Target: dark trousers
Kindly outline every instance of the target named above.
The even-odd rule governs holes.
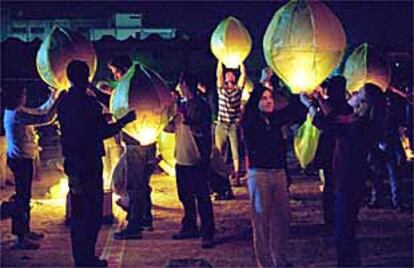
[[[76,266],[86,266],[91,264],[95,258],[95,247],[102,220],[103,194],[103,180],[102,175],[103,171],[103,167],[101,158],[94,158],[90,159],[80,158],[66,158],[64,164],[65,172],[69,178],[70,195],[71,203],[71,221],[70,223],[71,231],[72,253]]]
[[[356,232],[357,214],[359,209],[362,193],[362,184],[354,183],[350,183],[347,185],[342,184],[342,188],[334,192],[334,234],[337,256],[337,262],[338,266],[360,266],[361,262],[359,253],[359,249],[356,236]]]
[[[185,232],[189,231],[189,232],[198,230],[197,223],[197,211],[201,221],[200,233],[202,238],[213,239],[215,231],[213,209],[209,193],[207,176],[208,164],[199,164],[201,165],[186,166],[177,164],[176,166],[177,188],[179,200],[183,204],[184,210],[184,216],[182,220],[182,231]]]
[[[324,185],[322,197],[323,201],[324,221],[325,225],[329,225],[327,226],[333,225],[334,213],[334,197],[333,180],[333,176],[331,168],[325,168],[323,169],[324,179]]]
[[[152,208],[150,180],[152,174],[155,168],[155,164],[148,164],[149,160],[156,157],[152,155],[156,152],[151,146],[127,146],[127,192],[129,199],[127,220],[128,218],[128,223],[127,228],[137,232],[141,226],[148,226],[152,225],[153,220],[151,212]]]
[[[24,235],[30,232],[30,205],[31,193],[33,174],[33,159],[21,158],[8,158],[7,162],[15,178],[15,191],[16,191],[14,207],[12,215],[12,234],[17,235],[20,239],[24,237]]]

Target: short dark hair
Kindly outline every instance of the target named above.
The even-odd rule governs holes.
[[[116,56],[111,58],[108,62],[108,64],[117,68],[124,71],[125,72],[131,67],[133,63],[131,60],[129,56],[123,55],[119,55],[121,56]]]
[[[83,61],[77,60],[73,60],[68,64],[67,69],[67,76],[70,82],[71,82],[75,85],[80,85],[85,84],[88,82],[89,76],[89,68],[87,64]]]
[[[13,110],[14,109],[20,104],[20,99],[25,93],[25,86],[22,82],[18,81],[14,82],[9,83],[3,87],[1,99],[5,109]]]
[[[336,75],[338,76],[334,76],[328,80],[327,85],[327,92],[328,96],[332,99],[338,100],[339,99],[344,99],[346,96],[346,84],[347,82],[345,77],[340,75]]]

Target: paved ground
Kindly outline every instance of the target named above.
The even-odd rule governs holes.
[[[110,267],[161,267],[169,265],[177,267],[206,267],[210,265],[214,267],[251,267],[256,266],[252,246],[252,235],[249,214],[248,194],[245,188],[236,188],[236,200],[228,201],[214,201],[214,207],[217,231],[217,244],[214,249],[201,249],[199,240],[175,241],[170,239],[171,235],[179,229],[182,210],[177,198],[174,178],[158,172],[152,178],[155,221],[155,231],[144,233],[144,240],[116,241],[112,240],[112,233],[124,224],[125,214],[114,206],[113,212],[117,221],[112,225],[103,225],[98,244],[98,252],[110,261]],[[65,215],[64,194],[60,193],[60,198],[52,198],[50,193],[60,189],[59,182],[64,176],[54,165],[53,154],[46,150],[43,154],[43,169],[40,180],[34,181],[33,190],[32,229],[43,232],[47,235],[38,251],[17,251],[10,248],[14,240],[10,233],[10,220],[5,220],[0,222],[1,240],[1,267],[62,267],[73,266],[70,249],[69,230],[64,224]],[[335,258],[332,240],[323,235],[319,183],[316,178],[303,175],[294,168],[290,202],[292,211],[291,238],[288,245],[288,258],[295,267],[329,267],[335,265]],[[359,216],[358,237],[360,241],[364,266],[379,267],[413,267],[413,220],[412,213],[403,213],[388,209],[371,210],[363,208]],[[13,187],[7,187],[0,192],[0,197],[3,201],[12,194]],[[406,192],[412,192],[409,188]]]

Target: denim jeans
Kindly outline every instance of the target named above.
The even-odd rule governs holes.
[[[229,124],[221,123],[219,122],[216,127],[215,132],[215,144],[218,149],[219,150],[221,155],[223,155],[224,147],[226,145],[227,139],[229,139],[232,156],[232,157],[234,161],[238,161],[239,159],[239,141],[237,133],[238,128],[236,124]]]
[[[257,169],[251,168],[248,172],[248,186],[252,211],[252,219],[254,239],[254,247],[256,255],[257,263],[259,267],[275,267],[284,265],[285,255],[289,233],[290,216],[289,203],[287,188],[286,174],[284,169]]]
[[[129,199],[127,220],[128,218],[128,223],[127,228],[131,229],[135,231],[140,229],[141,226],[151,226],[153,221],[152,214],[152,208],[150,180],[152,174],[155,168],[155,164],[148,161],[156,157],[153,155],[156,151],[151,146],[135,146],[129,145],[127,148],[127,192]]]

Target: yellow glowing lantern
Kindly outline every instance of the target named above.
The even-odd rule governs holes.
[[[238,68],[241,63],[246,59],[250,52],[252,48],[252,43],[250,35],[247,30],[244,26],[240,21],[233,17],[228,17],[219,24],[212,34],[210,44],[211,50],[215,57],[222,62],[228,68]]]
[[[36,62],[37,70],[42,80],[52,87],[60,90],[70,88],[70,83],[66,75],[66,69],[68,64],[73,60],[81,60],[86,62],[90,70],[90,81],[92,81],[97,68],[97,56],[93,44],[80,34],[60,27],[55,27],[52,32],[48,35],[42,43],[37,53]]]
[[[170,133],[163,131],[162,131],[159,136],[158,143],[158,150],[162,157],[162,159],[159,164],[160,167],[167,173],[171,176],[175,176],[175,166],[176,162],[175,155],[175,133]]]
[[[126,73],[119,82],[111,98],[110,105],[111,112],[117,118],[124,116],[130,110],[135,110],[137,114],[137,119],[133,122],[127,125],[123,130],[129,135],[137,140],[143,145],[148,145],[154,143],[157,139],[159,134],[168,122],[169,117],[170,107],[173,103],[169,88],[160,76],[152,70],[140,64],[135,64]]]
[[[371,46],[365,43],[357,47],[349,57],[346,62],[343,74],[347,80],[347,90],[352,93],[357,91],[367,83],[371,83],[376,85],[381,88],[382,91],[385,92],[390,83],[391,77],[390,69],[388,64],[380,54]]]
[[[346,44],[346,37],[340,21],[329,9],[326,5],[317,1],[291,1],[279,9],[275,14],[267,28],[263,42],[264,55],[267,63],[273,70],[289,87],[293,93],[310,92],[322,82],[333,70],[340,62],[342,58]]]
[[[242,97],[242,103],[243,105],[246,104],[249,99],[251,94],[254,89],[254,85],[252,81],[248,78],[247,77],[243,88]]]

